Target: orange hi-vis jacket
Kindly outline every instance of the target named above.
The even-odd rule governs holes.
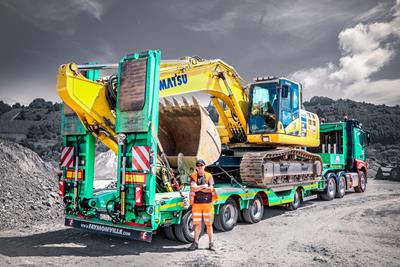
[[[191,188],[190,191],[190,205],[196,204],[194,202],[195,195],[196,191],[195,193]],[[209,180],[212,176],[210,173],[206,172],[205,171],[204,177],[205,175],[205,183],[208,184]],[[197,184],[198,173],[197,172],[193,172],[195,173],[192,173],[191,177],[196,184]],[[213,189],[211,193],[212,193],[212,202],[216,200],[217,200],[217,194],[215,189]],[[211,205],[213,204],[211,203],[210,203]]]

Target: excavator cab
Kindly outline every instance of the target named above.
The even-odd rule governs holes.
[[[264,78],[256,78],[254,83],[250,85],[249,95],[250,99],[248,114],[248,141],[252,143],[275,146],[281,145],[318,146],[318,128],[319,124],[317,115],[301,110],[301,85],[285,78],[266,77]]]

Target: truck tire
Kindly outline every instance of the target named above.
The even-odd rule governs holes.
[[[345,174],[340,174],[338,178],[337,190],[336,191],[335,197],[338,198],[343,198],[345,194],[346,190],[346,179],[344,175]]]
[[[172,225],[170,226],[164,226],[164,231],[165,235],[167,238],[168,239],[174,241],[178,240],[176,239]]]
[[[366,189],[366,179],[365,174],[364,172],[360,172],[360,185],[355,187],[354,188],[355,192],[360,193],[364,192]]]
[[[392,180],[400,180],[400,168],[398,167],[394,167],[390,172],[390,176]]]
[[[220,207],[219,214],[216,214],[214,218],[214,226],[217,230],[222,232],[231,230],[236,226],[239,212],[235,200],[231,198],[230,198]]]
[[[290,211],[291,210],[295,210],[300,206],[301,202],[301,198],[302,194],[301,193],[301,189],[300,189],[296,190],[296,191],[294,195],[294,199],[293,202],[290,203],[288,207]]]
[[[194,229],[192,219],[192,212],[193,211],[189,210],[182,216],[181,222],[182,223],[173,225],[173,229],[177,240],[184,243],[190,243],[194,241]],[[204,223],[203,225],[202,223],[201,228],[200,237],[204,232]]]
[[[321,199],[326,201],[330,201],[334,199],[336,192],[336,175],[333,173],[329,173],[328,175],[327,182],[327,186],[323,193],[321,194],[320,195]]]
[[[244,221],[251,224],[256,223],[258,223],[263,218],[264,208],[263,201],[260,195],[257,194],[254,199],[251,200],[247,209],[244,209],[242,213]]]

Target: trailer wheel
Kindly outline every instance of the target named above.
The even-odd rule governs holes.
[[[217,230],[222,232],[231,230],[236,226],[239,212],[235,200],[231,198],[229,198],[225,203],[225,204],[220,207],[220,211],[218,215],[217,213],[214,218],[214,226]]]
[[[189,210],[182,216],[181,222],[182,223],[173,225],[173,229],[177,240],[184,243],[190,243],[194,241],[194,227],[192,217],[192,212],[193,211]],[[204,223],[203,225],[202,223],[201,228],[200,237],[204,232]]]
[[[334,199],[336,192],[336,175],[332,173],[328,174],[327,182],[327,186],[323,193],[320,195],[322,200],[330,201]]]
[[[338,198],[343,198],[344,194],[345,196],[346,186],[346,180],[343,174],[341,174],[338,178],[339,183],[338,183],[336,192],[335,197]]]
[[[164,226],[164,231],[165,235],[167,238],[168,239],[174,241],[176,241],[177,240],[175,236],[174,231],[172,226]]]
[[[250,201],[249,206],[246,210],[245,208],[242,213],[244,221],[248,223],[258,223],[263,218],[264,208],[263,201],[260,195],[257,194],[254,199]]]
[[[360,174],[360,185],[355,187],[355,192],[360,193],[364,192],[366,189],[366,183],[365,174],[366,173],[362,172]]]
[[[301,188],[300,190],[296,190],[295,195],[294,193],[294,198],[293,202],[290,203],[288,208],[290,209],[288,210],[295,210],[300,206],[301,200]]]

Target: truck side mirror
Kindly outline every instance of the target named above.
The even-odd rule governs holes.
[[[287,98],[289,94],[289,88],[291,88],[287,85],[282,85],[282,89],[281,94],[282,98]]]

